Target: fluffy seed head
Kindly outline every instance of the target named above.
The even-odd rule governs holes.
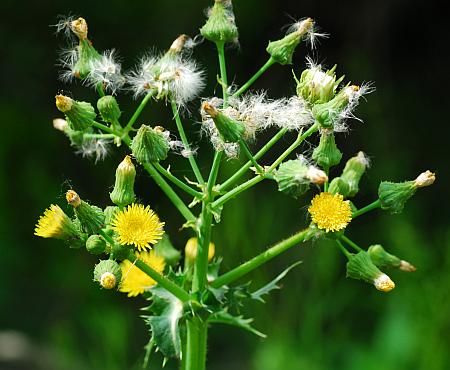
[[[312,220],[317,226],[319,229],[323,229],[327,232],[333,231],[332,232],[341,230],[345,228],[351,220],[352,214],[349,201],[344,201],[342,195],[338,194],[331,194],[327,192],[322,192],[314,197],[311,202],[311,206],[308,208],[308,212],[311,214]]]
[[[64,132],[68,129],[68,124],[66,120],[61,118],[55,118],[57,119],[53,119],[52,124],[53,122],[53,127],[57,130]]]
[[[328,181],[328,177],[324,171],[317,168],[318,167],[313,166],[309,166],[307,171],[306,174],[306,178],[312,183],[317,185],[321,185],[327,181]]]
[[[125,77],[121,73],[121,65],[116,61],[115,49],[110,51],[105,51],[100,58],[91,59],[89,65],[90,72],[85,80],[88,86],[95,87],[101,84],[105,89],[110,91],[114,94],[118,90],[125,84]]]

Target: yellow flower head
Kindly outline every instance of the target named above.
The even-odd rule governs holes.
[[[36,225],[34,234],[41,237],[47,238],[67,239],[78,234],[73,223],[70,219],[58,205],[51,204],[49,208],[45,210],[43,215],[39,219],[37,225]]]
[[[134,244],[140,252],[142,250],[150,249],[150,244],[154,244],[159,240],[160,240],[164,232],[163,229],[164,223],[160,221],[157,215],[151,210],[149,206],[145,207],[140,204],[132,204],[116,214],[114,219],[111,224],[114,230],[117,234],[119,243],[123,245],[128,244]]]
[[[120,291],[128,294],[128,297],[134,297],[144,292],[156,284],[156,282],[128,260],[125,260],[120,264],[122,272],[122,281],[119,289]],[[146,251],[135,253],[138,258],[158,272],[162,273],[165,266],[164,258],[155,254],[153,250],[149,252]]]
[[[311,202],[311,206],[308,208],[308,212],[311,214],[312,220],[317,226],[319,229],[323,229],[327,232],[331,231],[334,232],[345,228],[351,220],[352,214],[349,201],[344,201],[342,195],[338,194],[333,194],[326,192],[322,192],[314,197]]]

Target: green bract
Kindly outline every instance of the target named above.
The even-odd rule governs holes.
[[[158,127],[152,128],[150,126],[142,125],[139,129],[131,144],[131,150],[134,156],[139,163],[156,162],[166,159],[170,147],[167,139],[164,135],[162,130]]]
[[[200,30],[201,35],[210,41],[223,43],[232,42],[236,42],[238,37],[238,30],[236,26],[232,8],[231,1],[223,0],[215,0],[214,6],[209,11],[209,16],[207,22]]]

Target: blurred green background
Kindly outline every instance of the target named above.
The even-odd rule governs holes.
[[[450,249],[448,149],[449,127],[445,97],[448,90],[448,57],[445,50],[449,37],[446,14],[438,9],[436,1],[301,1],[235,0],[235,11],[240,34],[240,47],[228,50],[229,79],[240,85],[266,61],[266,42],[281,37],[281,27],[295,18],[310,16],[330,35],[313,54],[303,46],[296,52],[293,67],[275,66],[253,86],[257,89],[267,89],[273,98],[295,93],[291,69],[300,74],[307,53],[328,66],[338,63],[338,72],[354,83],[373,80],[377,89],[358,109],[357,114],[364,122],[351,121],[351,131],[336,138],[346,160],[362,148],[374,162],[355,201],[359,207],[373,201],[380,180],[409,180],[427,168],[437,172],[437,184],[418,193],[407,205],[404,213],[394,218],[377,210],[353,222],[347,234],[361,245],[383,244],[387,249],[418,266],[417,273],[391,272],[398,288],[386,295],[361,282],[345,279],[345,260],[332,243],[320,242],[294,248],[251,276],[254,288],[269,280],[294,261],[301,260],[305,262],[288,275],[282,290],[274,292],[264,305],[254,303],[245,310],[255,317],[255,326],[269,336],[264,341],[230,327],[214,327],[210,330],[208,368],[212,370],[231,369],[285,370],[366,369],[450,369]],[[51,127],[51,120],[59,115],[54,105],[54,95],[60,91],[71,92],[77,99],[94,101],[95,94],[77,84],[69,86],[58,81],[57,51],[65,42],[47,25],[54,24],[59,13],[81,15],[89,21],[91,38],[99,50],[116,48],[122,57],[124,70],[133,67],[138,57],[151,48],[165,49],[180,32],[195,35],[204,21],[203,9],[211,2],[202,0],[150,1],[69,2],[44,0],[24,2],[19,8],[13,1],[2,1],[3,20],[0,25],[2,83],[0,105],[1,118],[0,229],[0,369],[114,370],[139,368],[148,331],[138,314],[146,303],[142,298],[128,299],[123,294],[101,291],[92,283],[92,269],[97,259],[80,250],[68,250],[61,242],[33,237],[34,222],[50,203],[65,204],[63,194],[72,185],[83,197],[103,207],[110,203],[108,194],[114,181],[114,169],[126,153],[122,148],[97,165],[74,154],[65,137]],[[275,183],[263,183],[228,204],[213,235],[218,254],[224,255],[224,271],[305,225],[308,198],[296,202],[276,191]],[[179,229],[183,221],[148,176],[141,169],[136,193],[159,213],[173,242],[181,249],[190,234]],[[196,48],[194,56],[208,71],[208,87],[203,94],[210,97],[218,87],[215,78],[218,70],[213,46],[207,41]],[[167,107],[155,103],[143,113],[140,123],[161,124],[174,130]],[[170,158],[173,173],[182,176],[188,173],[184,158],[175,155]],[[205,173],[212,159],[208,144],[200,142],[199,160]],[[119,95],[118,100],[127,118],[137,104],[129,95]],[[265,160],[267,164],[294,139],[288,135]],[[223,166],[222,180],[232,173],[238,164],[231,160]],[[199,126],[196,122],[188,128],[189,137],[196,143]],[[162,358],[155,356],[151,369],[159,368]],[[257,146],[267,141],[270,133],[261,136]],[[175,363],[168,363],[167,369],[177,368]]]

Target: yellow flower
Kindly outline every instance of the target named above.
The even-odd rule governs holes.
[[[311,202],[311,206],[308,208],[308,212],[311,214],[312,220],[317,226],[320,229],[325,229],[326,232],[332,231],[332,232],[340,230],[345,228],[351,220],[352,214],[349,201],[344,201],[342,195],[338,194],[333,194],[326,192],[322,192],[314,197]]]
[[[160,240],[164,232],[163,229],[164,223],[160,221],[158,217],[148,206],[144,208],[144,206],[140,204],[132,204],[116,214],[114,219],[111,224],[114,230],[117,234],[119,243],[123,245],[128,244],[134,244],[140,252],[142,250],[150,249],[150,244],[154,244],[159,240]]]
[[[74,224],[71,220],[58,205],[51,204],[49,208],[45,210],[43,215],[39,219],[37,225],[36,225],[34,234],[41,237],[46,238],[68,239],[71,237],[77,236],[77,231]]]
[[[134,297],[144,292],[156,284],[154,280],[129,261],[125,260],[120,264],[122,272],[122,281],[119,289],[121,292],[128,293],[128,297]],[[165,265],[164,258],[155,254],[155,251],[151,251],[137,252],[136,255],[139,259],[161,274],[164,269]]]

